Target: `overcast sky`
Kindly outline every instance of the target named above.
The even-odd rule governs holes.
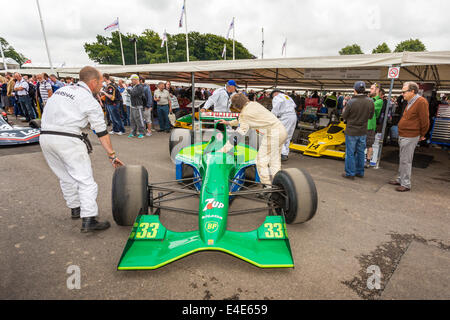
[[[264,27],[265,41],[264,58],[280,58],[283,41],[287,37],[287,57],[338,55],[338,51],[344,46],[355,43],[359,44],[365,53],[370,53],[379,43],[386,42],[393,51],[396,44],[403,40],[419,38],[425,45],[428,51],[450,50],[450,1],[444,0],[386,0],[373,2],[360,0],[301,0],[229,0],[225,1],[211,0],[186,0],[188,30],[225,36],[232,18],[236,17],[236,38],[256,56],[261,58],[261,28]],[[84,42],[94,42],[97,34],[109,35],[102,29],[119,17],[122,33],[140,33],[147,28],[162,34],[165,28],[171,34],[183,32],[178,26],[183,0],[129,0],[125,1],[87,0],[68,1],[40,0],[40,4],[52,59],[56,63],[66,62],[66,66],[91,63],[83,48]],[[0,34],[17,50],[36,63],[48,63],[35,0],[23,0],[6,2],[2,7]]]

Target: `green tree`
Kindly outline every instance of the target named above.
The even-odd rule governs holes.
[[[348,55],[363,54],[362,50],[360,46],[356,44],[352,44],[354,45],[349,45],[341,49],[339,52],[340,55]]]
[[[410,39],[401,42],[397,45],[394,51],[395,52],[402,52],[406,51],[413,52],[421,52],[426,51],[426,48],[424,44],[418,39],[412,40],[414,39]]]
[[[13,59],[21,65],[26,61],[29,60],[22,54],[17,52],[4,38],[0,37],[0,45],[1,45],[4,52],[5,59],[6,58],[11,58]]]
[[[372,50],[372,54],[381,53],[391,53],[391,50],[385,42],[383,42],[383,43],[379,45],[374,49]]]
[[[135,64],[135,56],[134,43],[129,40],[136,37],[137,56],[138,64],[159,63],[167,63],[166,48],[161,46],[162,39],[159,34],[151,30],[147,29],[140,35],[130,34],[122,35],[122,39],[125,62],[127,64]],[[203,60],[220,60],[224,44],[227,43],[228,57],[231,57],[232,47],[232,40],[227,40],[223,37],[212,34],[201,34],[198,32],[191,32],[188,34],[189,44],[189,57],[190,61]],[[84,48],[90,59],[102,64],[122,64],[119,35],[118,31],[112,33],[110,37],[105,37],[97,34],[96,42],[92,43],[85,43]],[[186,42],[184,33],[174,35],[168,34],[168,49],[170,62],[179,62],[186,61]],[[240,42],[235,41],[235,53],[236,59],[250,59],[255,58]]]

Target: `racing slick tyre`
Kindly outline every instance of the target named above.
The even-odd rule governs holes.
[[[129,226],[133,225],[138,214],[148,214],[148,172],[143,166],[131,165],[127,165],[116,169],[113,176],[112,187],[112,209],[113,217],[116,223],[121,226]]]
[[[41,120],[39,119],[34,119],[29,122],[29,126],[32,128],[39,129],[41,128]]]
[[[314,181],[306,170],[295,168],[288,168],[277,173],[274,178],[272,184],[281,188],[284,190],[285,197],[278,193],[273,193],[272,198],[276,203],[280,205],[280,208],[275,209],[278,214],[284,214],[286,221],[286,223],[291,224],[303,223],[313,218],[317,210],[318,196]]]
[[[192,131],[188,129],[180,128],[174,128],[171,132],[169,143],[169,154],[172,160],[175,161],[175,157],[179,152],[182,149],[191,145],[193,141],[192,136]]]

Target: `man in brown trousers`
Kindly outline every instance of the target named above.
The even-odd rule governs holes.
[[[397,185],[396,191],[401,192],[410,191],[411,187],[411,180],[410,182],[414,152],[418,142],[424,140],[429,127],[429,105],[426,99],[418,95],[419,88],[417,84],[413,82],[406,82],[402,89],[402,94],[404,98],[408,103],[404,111],[402,118],[398,124],[399,136],[399,145],[400,149],[399,154],[399,167],[398,178],[395,180],[389,181],[390,184]]]

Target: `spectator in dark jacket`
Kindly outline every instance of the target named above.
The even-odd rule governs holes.
[[[144,138],[144,134],[146,133],[143,114],[143,108],[147,103],[144,89],[143,85],[139,83],[139,76],[134,74],[129,78],[132,82],[131,86],[127,90],[130,95],[131,106],[130,107],[130,114],[131,132],[128,137],[131,138],[135,136],[140,139]]]
[[[146,105],[144,106],[143,113],[144,119],[147,127],[147,131],[146,136],[151,136],[152,134],[152,116],[151,118],[153,107],[153,97],[149,85],[145,84],[145,79],[142,77],[140,77],[140,82],[144,88],[144,92],[146,100]]]
[[[372,118],[374,114],[374,102],[365,93],[365,83],[362,81],[357,81],[354,86],[354,96],[346,105],[343,112],[342,117],[347,121],[345,133],[346,138],[345,173],[342,174],[343,177],[353,180],[355,176],[360,178],[364,177],[364,168],[365,156],[364,152],[366,147],[367,126],[368,120]]]

